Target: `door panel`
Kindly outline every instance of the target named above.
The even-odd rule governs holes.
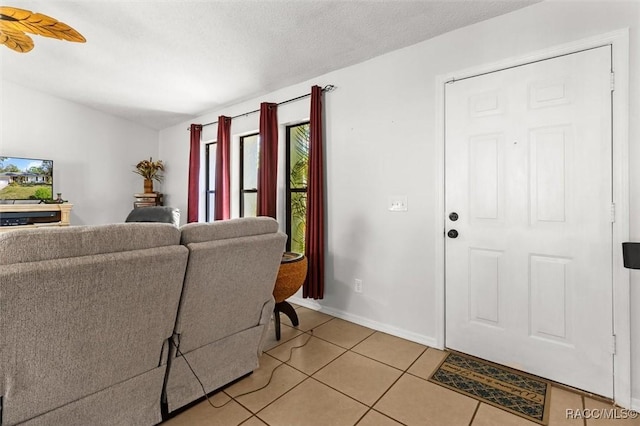
[[[498,326],[500,318],[499,309],[500,290],[499,289],[499,265],[500,259],[503,253],[499,251],[479,249],[471,248],[469,252],[469,287],[471,294],[471,304],[470,309],[472,321]]]
[[[530,260],[530,287],[531,301],[530,332],[532,336],[570,344],[572,333],[572,313],[567,311],[573,304],[573,300],[568,300],[574,292],[571,276],[572,263],[570,259],[547,256],[531,255]]]
[[[500,219],[501,200],[503,196],[502,191],[503,180],[501,164],[503,155],[503,138],[498,135],[490,135],[469,138],[469,170],[470,176],[469,185],[470,189],[469,198],[470,213],[474,219]]]
[[[602,395],[612,397],[613,387],[612,329],[611,139],[610,50],[607,46],[446,84],[445,214],[455,211],[460,217],[455,223],[447,219],[447,230],[454,228],[460,233],[456,239],[446,238],[446,346]]]
[[[565,171],[566,155],[566,126],[560,126],[544,129],[535,129],[530,133],[531,149],[530,155],[531,187],[531,208],[532,226],[536,221],[557,222],[565,222],[566,196],[566,175]]]

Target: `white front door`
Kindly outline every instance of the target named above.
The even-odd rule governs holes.
[[[446,88],[445,204],[446,238],[446,347],[464,352],[608,397],[613,395],[612,313],[612,205],[610,47],[606,46],[448,83]]]

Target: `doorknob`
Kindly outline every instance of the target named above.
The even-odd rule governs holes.
[[[449,214],[449,219],[452,221],[457,221],[459,217],[457,213],[455,212],[453,212]]]
[[[452,229],[448,231],[447,235],[451,238],[457,238],[458,236],[458,231],[454,229]]]

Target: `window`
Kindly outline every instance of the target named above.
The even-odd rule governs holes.
[[[215,189],[216,167],[216,162],[217,144],[215,142],[206,144],[206,185],[206,221],[211,223],[214,219],[215,205]]]
[[[286,162],[287,174],[286,197],[286,230],[288,237],[287,250],[303,254],[305,250],[305,235],[308,167],[310,126],[308,122],[286,127]]]
[[[240,217],[253,217],[257,216],[257,187],[259,159],[259,151],[258,134],[252,134],[240,138]]]

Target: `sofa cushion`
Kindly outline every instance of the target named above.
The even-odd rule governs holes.
[[[182,244],[186,244],[228,239],[253,235],[272,234],[278,231],[278,223],[273,218],[267,217],[255,217],[251,218],[243,218],[220,221],[209,223],[190,223],[181,227],[182,235]]]
[[[237,332],[257,325],[260,321],[263,305],[271,298],[284,247],[285,237],[281,232],[268,234],[189,244],[189,259],[175,332],[182,335],[180,342],[183,351],[189,351]]]
[[[0,265],[68,258],[176,245],[180,244],[180,231],[170,224],[158,223],[125,223],[105,225],[43,228],[38,230],[24,229],[0,234]]]

